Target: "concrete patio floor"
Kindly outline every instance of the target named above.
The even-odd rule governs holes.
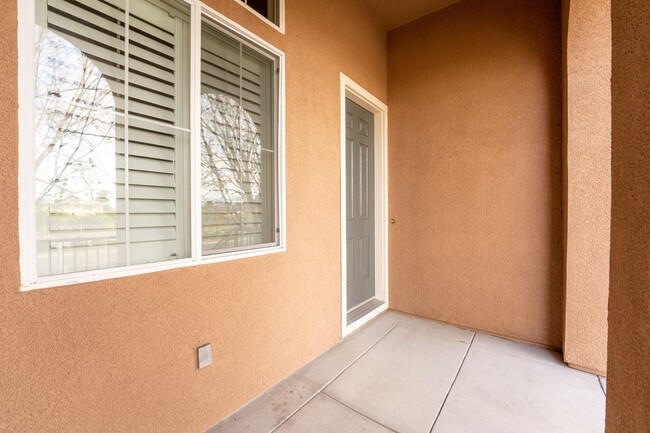
[[[559,353],[389,311],[383,314],[210,430],[209,433],[328,433],[359,432],[382,433],[603,433],[605,416],[605,382],[596,376],[571,369],[564,364]]]

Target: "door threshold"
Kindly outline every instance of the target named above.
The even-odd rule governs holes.
[[[347,313],[347,325],[344,330],[344,335],[347,335],[360,327],[387,309],[387,304],[373,297],[370,300],[363,303]]]
[[[351,321],[350,318],[350,313],[365,306],[369,303],[375,302],[376,300],[373,296],[365,301],[362,302],[348,309],[347,314],[348,312],[348,324],[352,323],[355,320]]]

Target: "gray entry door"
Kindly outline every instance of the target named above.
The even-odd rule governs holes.
[[[375,256],[374,167],[374,115],[349,99],[346,99],[346,208],[347,220],[346,224],[347,246],[347,306],[349,310],[375,296]]]

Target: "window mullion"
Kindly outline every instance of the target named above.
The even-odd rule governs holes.
[[[202,20],[202,8],[200,2],[193,2],[192,6],[191,29],[191,96],[191,152],[191,233],[192,243],[191,248],[193,261],[200,261],[202,256],[202,244],[201,183],[201,158],[202,154],[201,131],[201,42]]]
[[[125,0],[125,35],[124,39],[125,43],[124,74],[124,163],[124,200],[125,206],[124,210],[125,214],[125,244],[126,266],[131,266],[130,224],[130,207],[129,186],[130,188],[129,177],[130,170],[129,163],[129,127],[130,123],[129,118],[130,110],[129,112],[130,66],[130,0]]]

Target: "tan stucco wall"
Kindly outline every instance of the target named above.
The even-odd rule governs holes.
[[[561,1],[467,0],[389,33],[390,213],[397,223],[390,228],[390,263],[391,307],[401,311],[553,347],[561,347],[563,307],[562,111]]]
[[[601,374],[606,374],[607,358],[607,309],[609,286],[609,262],[611,211],[611,19],[610,0],[571,0],[564,23],[567,27],[566,44],[566,131],[565,140],[566,174],[566,271],[564,360],[573,367]]]
[[[647,433],[650,425],[650,124],[650,3],[646,0],[618,0],[612,2],[613,54],[612,99],[612,213],[608,364],[607,433]]]
[[[17,88],[16,1],[5,1],[0,19],[2,39],[0,46],[0,190],[2,194],[0,268],[0,432],[190,432],[200,433],[338,341],[340,334],[340,108],[339,71],[344,72],[386,102],[386,33],[369,18],[357,1],[286,0],[286,37],[264,24],[232,0],[212,0],[210,4],[285,51],[287,58],[287,253],[111,281],[19,294]],[[214,364],[207,370],[197,371],[195,347],[211,341],[215,354]]]
[[[376,13],[387,30],[392,30],[446,7],[461,0],[410,0],[406,1],[384,0],[362,0],[368,5],[369,9]]]

